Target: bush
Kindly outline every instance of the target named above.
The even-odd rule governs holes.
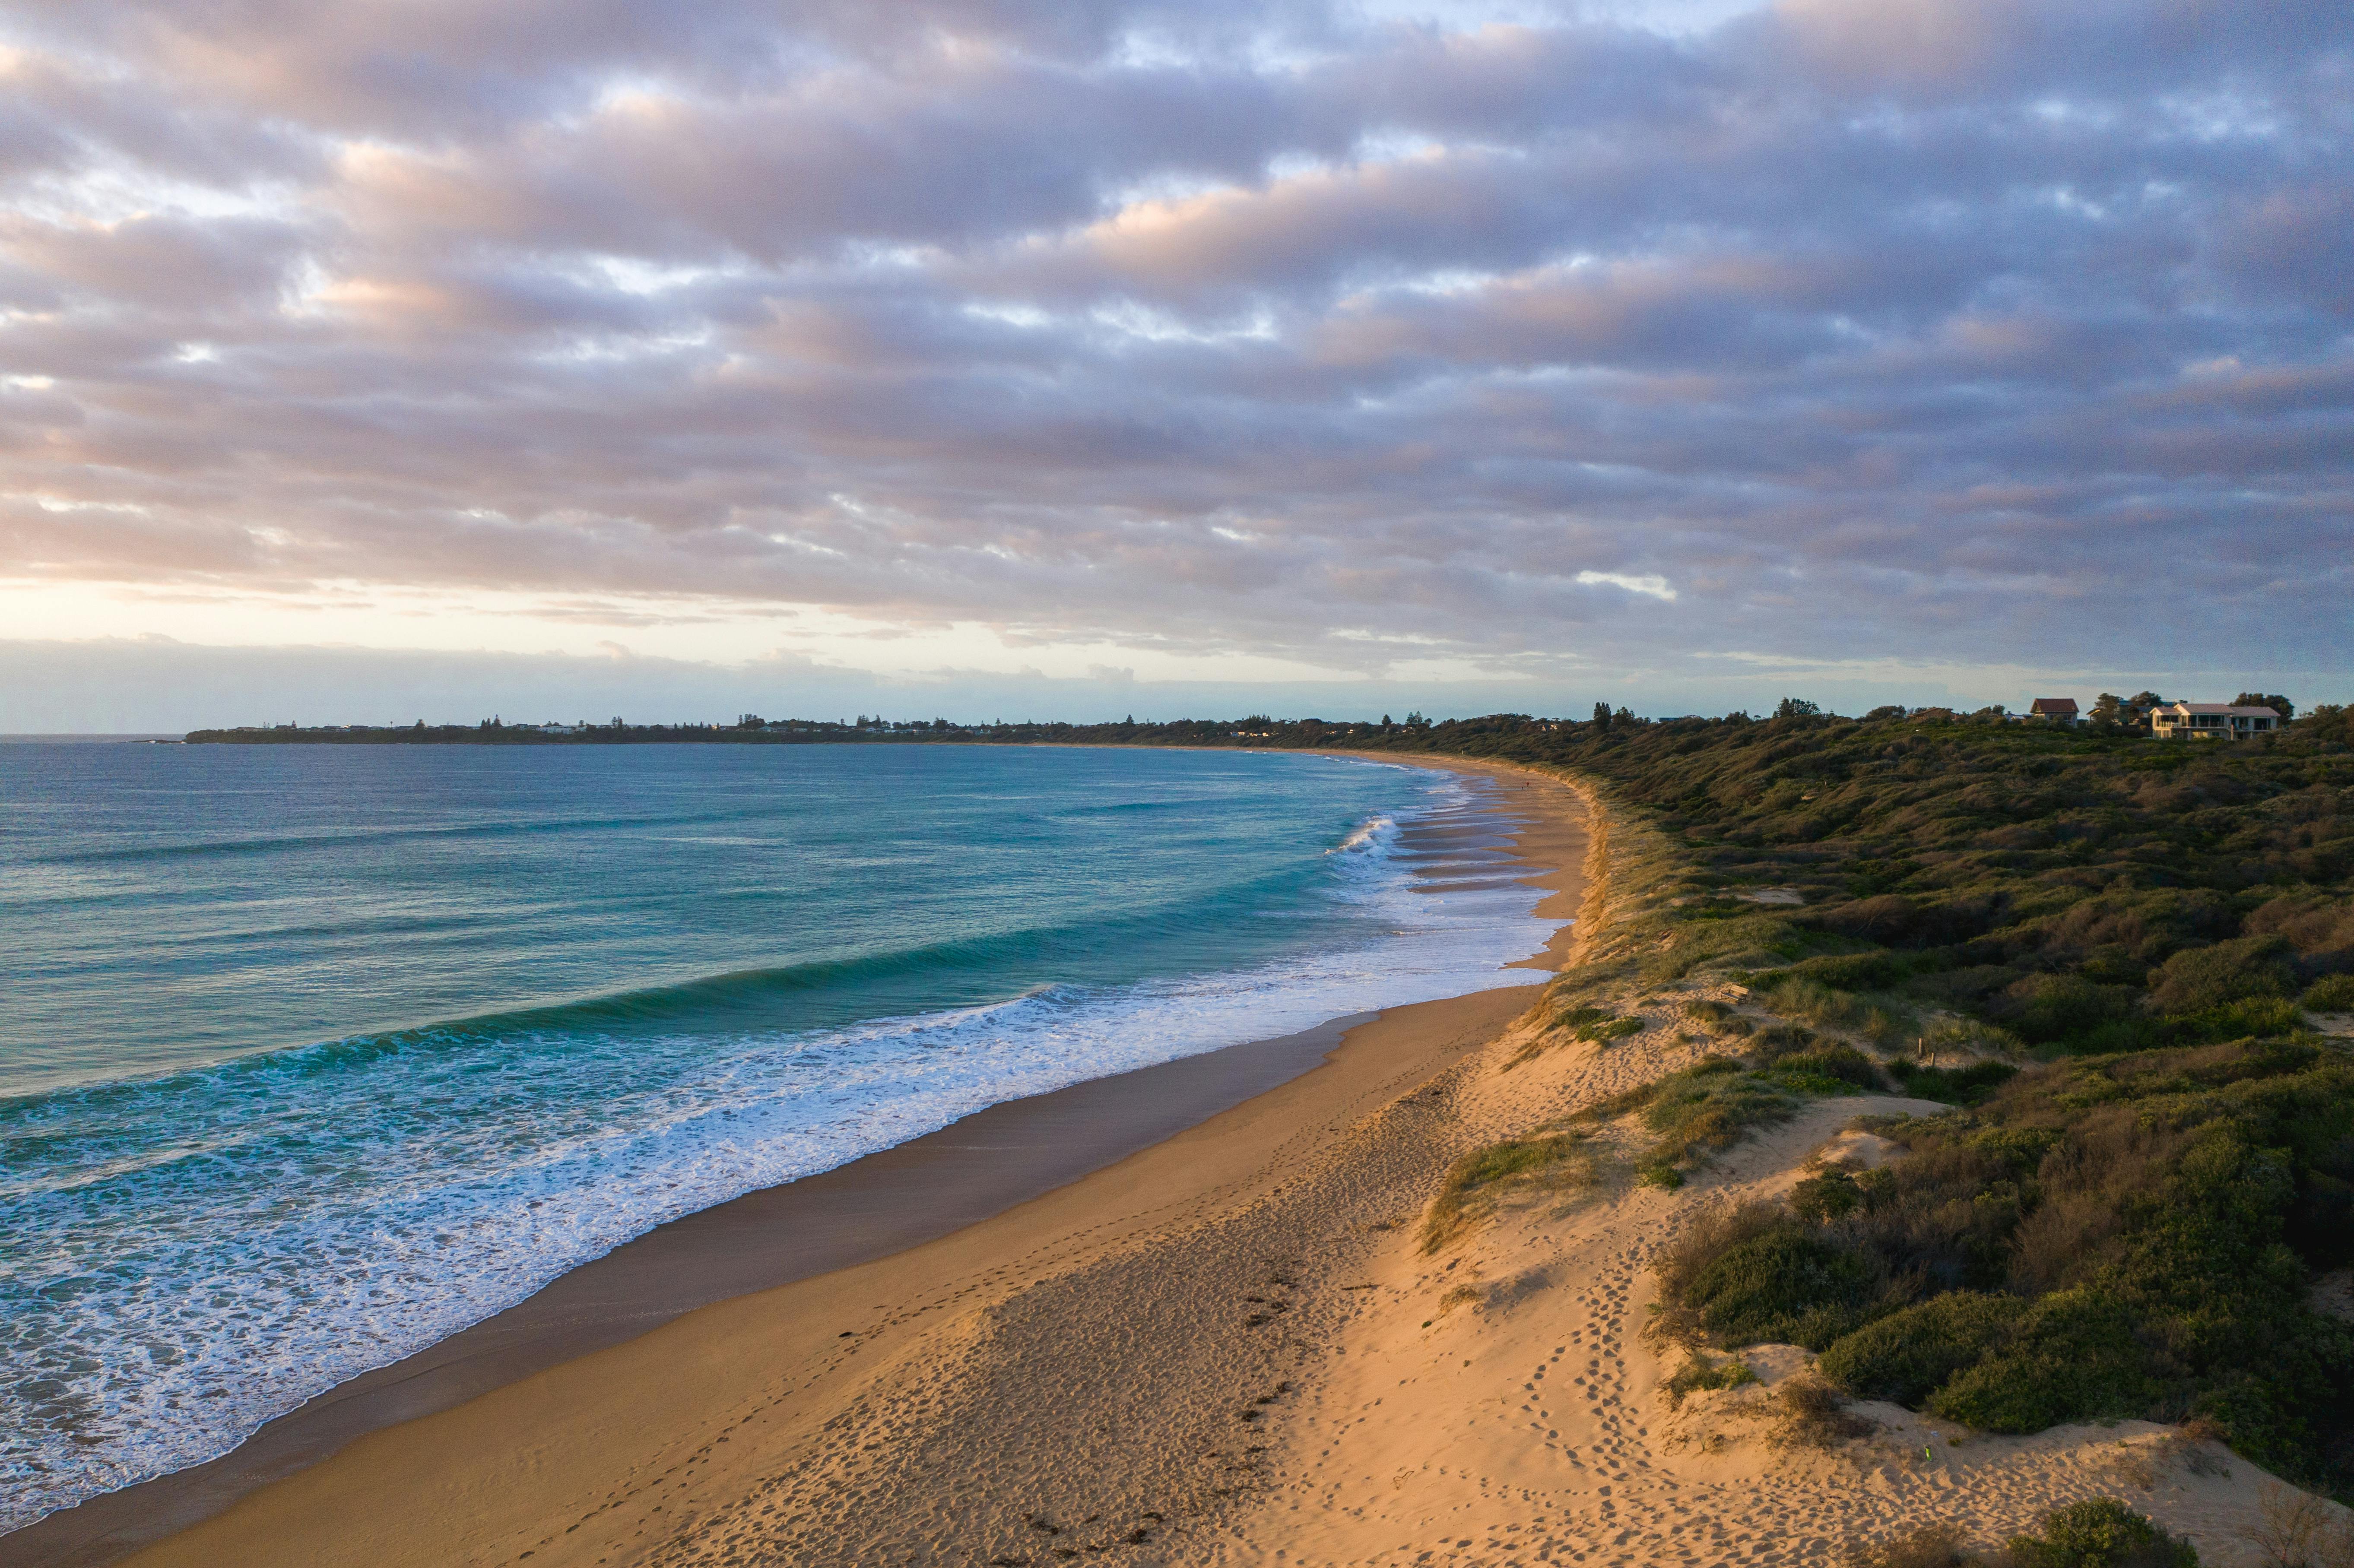
[[[2169,1534],[2145,1517],[2113,1499],[2094,1499],[2054,1510],[2044,1516],[2039,1534],[2011,1538],[2008,1551],[2019,1568],[2198,1568],[2198,1554],[2189,1542]]]
[[[1789,1201],[1792,1212],[1803,1220],[1817,1223],[1840,1218],[1861,1207],[1865,1200],[1862,1189],[1850,1170],[1835,1168],[1803,1180],[1794,1186]]]
[[[1913,964],[1901,955],[1883,948],[1869,952],[1823,956],[1807,959],[1790,968],[1791,976],[1841,991],[1882,990],[1898,985],[1912,973]]]
[[[1924,1066],[1908,1059],[1888,1063],[1886,1070],[1903,1092],[1910,1096],[1957,1106],[1972,1106],[1981,1103],[2019,1071],[2007,1063],[1988,1061],[1955,1068]]]
[[[1819,1351],[1863,1319],[1879,1293],[1880,1279],[1868,1258],[1834,1245],[1796,1224],[1785,1224],[1734,1243],[1695,1273],[1681,1300],[1696,1316],[1699,1328],[1712,1340],[1727,1347],[1784,1341]]]
[[[2308,1012],[2354,1012],[2354,974],[2335,974],[2317,981],[2306,991],[2300,1000],[2300,1006]]]
[[[1850,1545],[1842,1556],[1847,1568],[1970,1568],[1985,1561],[1964,1552],[1962,1531],[1951,1524],[1937,1521],[1870,1545]]]
[[[1830,1448],[1846,1440],[1865,1436],[1877,1429],[1874,1422],[1849,1412],[1845,1396],[1819,1378],[1802,1375],[1788,1380],[1775,1392],[1780,1415],[1766,1436],[1773,1446]]]
[[[1802,1093],[1836,1094],[1883,1091],[1889,1085],[1879,1065],[1850,1045],[1828,1045],[1781,1056],[1759,1075]]]
[[[2284,959],[2289,944],[2276,934],[2237,938],[2175,954],[2151,977],[2151,1002],[2163,1014],[2195,1014],[2253,997],[2283,995],[2288,989],[2288,969]]]
[[[2006,1549],[1990,1559],[1965,1549],[1962,1530],[1946,1522],[1933,1523],[1869,1546],[1850,1547],[1845,1555],[1848,1568],[2198,1568],[2196,1549],[2115,1499],[2099,1499],[2081,1502],[2046,1512],[2037,1534],[2014,1536]]]
[[[1815,1049],[1819,1039],[1810,1030],[1796,1024],[1777,1024],[1759,1031],[1754,1037],[1745,1054],[1752,1062],[1760,1065],[1772,1065],[1785,1057]]]
[[[1852,1395],[1916,1406],[1957,1372],[1980,1361],[2018,1324],[2027,1304],[2013,1297],[1957,1290],[1897,1311],[1840,1339],[1823,1353],[1819,1365],[1823,1375]]]
[[[2069,1421],[2127,1414],[2147,1407],[2158,1391],[2147,1369],[2147,1352],[2135,1333],[2135,1317],[2118,1293],[2087,1286],[2037,1299],[1986,1358],[1955,1374],[1925,1401],[1929,1413],[1986,1431],[2025,1435]]]
[[[2016,1056],[2022,1054],[2024,1043],[2010,1032],[1974,1019],[1943,1022],[1926,1031],[1920,1038],[1920,1049],[1932,1058],[1931,1065],[1937,1065],[1936,1058],[1948,1054]]]
[[[2006,990],[1993,1010],[2012,1031],[2031,1044],[2052,1044],[2085,1036],[2105,1024],[2130,1014],[2135,999],[2125,987],[2102,985],[2076,974],[2036,974],[2019,980]]]
[[[2168,1032],[2178,1041],[2224,1041],[2290,1033],[2304,1025],[2299,1007],[2280,996],[2252,997],[2170,1020]]]

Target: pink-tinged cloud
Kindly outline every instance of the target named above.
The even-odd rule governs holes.
[[[1614,657],[1659,667],[1723,652],[2128,662],[2192,642],[2255,668],[2344,645],[2354,471],[2354,20],[2341,5],[1781,0],[1695,33],[1560,16],[1374,22],[1353,5],[917,0],[905,6],[586,4],[99,3],[16,7],[0,35],[0,576],[280,595],[333,582],[839,607],[892,625],[981,621],[1017,641],[1071,638],[1380,667],[1401,655],[1356,627],[1499,669]],[[2142,584],[2157,561],[2202,588],[2153,617]]]

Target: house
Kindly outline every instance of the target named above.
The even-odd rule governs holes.
[[[2076,720],[2076,699],[2073,697],[2039,697],[2028,705],[2027,714],[2030,718],[2050,719],[2053,724],[2074,724]]]
[[[2278,729],[2281,715],[2272,707],[2178,702],[2155,706],[2148,715],[2153,733],[2157,738],[2235,739]]]

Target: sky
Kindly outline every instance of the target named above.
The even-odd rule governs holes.
[[[0,14],[0,730],[175,729],[207,723],[865,713],[976,718],[1243,713],[1722,711],[1797,694],[1854,708],[2127,690],[2354,698],[2354,9],[2279,0],[1624,0],[1589,5],[1235,0],[356,1],[24,0]]]

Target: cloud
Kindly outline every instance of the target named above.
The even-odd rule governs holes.
[[[2297,668],[2343,636],[2354,403],[2347,249],[2354,235],[2353,17],[2327,5],[1797,0],[1723,13],[1462,8],[1406,23],[1344,5],[918,0],[907,7],[585,5],[193,7],[164,1],[20,8],[0,50],[0,576],[317,602],[332,620],[340,584],[590,605],[615,595],[813,607],[881,629],[985,623],[1006,643],[1100,646],[1103,669],[1236,659],[1359,674],[1465,668],[1553,680],[1598,665],[1668,672],[1716,653],[2169,668],[2189,645],[2225,666]],[[2157,575],[2200,588],[2149,609]]]
[[[1671,602],[1679,596],[1664,577],[1657,576],[1629,576],[1625,574],[1584,570],[1576,574],[1575,581],[1584,586],[1609,585],[1632,592]]]

